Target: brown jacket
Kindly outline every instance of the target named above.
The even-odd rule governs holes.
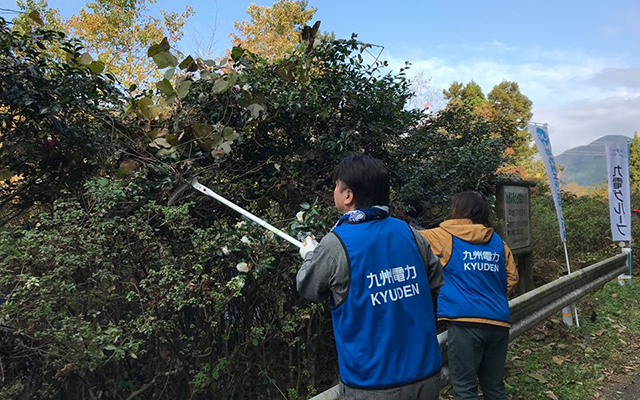
[[[435,255],[439,257],[441,263],[445,269],[451,257],[453,240],[451,236],[455,236],[465,241],[472,243],[487,243],[491,238],[493,233],[493,229],[480,224],[474,224],[470,219],[453,219],[442,222],[438,228],[419,231],[428,240]],[[505,242],[504,247],[507,278],[507,293],[504,295],[508,296],[516,285],[519,279],[515,261],[510,249]],[[509,327],[508,323],[493,320],[476,318],[456,318],[455,321],[466,322],[474,322]],[[439,320],[455,320],[450,318],[439,318]]]

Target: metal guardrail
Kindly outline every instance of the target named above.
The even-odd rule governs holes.
[[[579,299],[592,291],[600,288],[627,270],[628,254],[620,254],[584,268],[519,296],[509,302],[512,323],[509,340],[510,342],[553,314],[559,311],[566,306],[574,303]],[[447,383],[448,371],[446,361],[446,351],[447,331],[437,335],[443,357],[443,368],[441,388]],[[334,386],[309,400],[338,400],[338,386]]]

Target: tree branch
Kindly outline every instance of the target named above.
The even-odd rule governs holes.
[[[132,400],[136,397],[140,395],[149,389],[154,385],[158,378],[163,376],[168,377],[172,375],[175,375],[179,372],[176,370],[172,371],[170,371],[165,373],[156,375],[151,381],[129,395],[126,400]]]

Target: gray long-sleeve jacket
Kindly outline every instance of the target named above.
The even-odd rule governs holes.
[[[349,278],[349,268],[347,256],[341,242],[335,234],[329,232],[320,242],[315,250],[306,254],[303,264],[297,274],[297,289],[301,296],[312,301],[321,302],[332,294],[334,304],[340,304],[348,292]],[[443,284],[443,271],[439,259],[433,253],[427,240],[415,229],[411,228],[421,256],[425,266],[432,296],[434,302],[439,289]]]

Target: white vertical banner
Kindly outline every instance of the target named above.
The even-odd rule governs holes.
[[[608,178],[608,187],[611,229],[613,241],[631,241],[631,212],[629,166],[627,144],[605,143]]]
[[[550,183],[550,187],[556,210],[559,226],[561,241],[566,242],[565,228],[560,191],[560,182],[558,177],[558,173],[549,138],[548,129],[547,124],[543,125],[531,123],[528,128],[533,137],[545,167]]]

